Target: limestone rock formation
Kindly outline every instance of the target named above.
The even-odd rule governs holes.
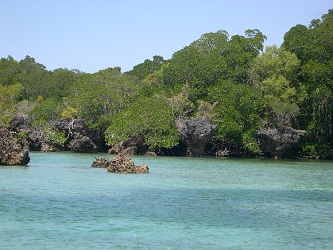
[[[29,153],[29,148],[24,138],[20,138],[20,140],[16,139],[10,132],[9,130],[1,126],[0,127],[0,165],[26,165],[28,164],[30,160]]]
[[[144,164],[140,166],[136,166],[129,156],[124,154],[118,154],[116,157],[111,160],[110,160],[106,158],[96,158],[94,162],[92,163],[92,167],[99,168],[107,168],[107,172],[116,173],[129,173],[133,174],[138,173],[148,173],[149,171],[148,165]]]
[[[90,153],[97,152],[97,147],[88,136],[84,136],[76,132],[74,132],[74,135],[72,140],[70,141],[68,146],[71,152],[78,153]]]
[[[10,124],[10,129],[15,132],[25,134],[27,140],[29,145],[30,150],[35,151],[51,152],[54,151],[66,150],[68,149],[76,153],[85,153],[96,152],[99,150],[103,151],[105,146],[104,141],[104,137],[97,131],[92,130],[88,128],[83,119],[69,119],[65,118],[49,122],[47,126],[60,132],[67,140],[64,145],[59,145],[52,141],[47,134],[47,131],[31,126],[31,118],[27,116],[17,116],[13,118]]]
[[[139,134],[139,135],[130,137],[127,141],[113,145],[113,147],[107,152],[110,154],[119,154],[138,155],[144,155],[147,153],[148,149],[147,145],[144,145],[145,134]]]
[[[168,149],[160,148],[158,152],[149,151],[149,148],[144,143],[145,135],[141,134],[137,136],[129,138],[128,141],[114,145],[108,152],[110,154],[118,154],[141,155],[147,155],[151,156],[160,155],[198,156],[211,155],[210,149],[208,149],[209,144],[213,142],[213,133],[215,126],[210,123],[208,119],[200,118],[187,119],[189,120],[180,119],[176,120],[177,130],[179,137],[180,141],[179,145],[173,148]]]
[[[83,119],[73,119],[63,118],[63,119],[52,121],[51,120],[50,125],[55,127],[67,137],[67,145],[71,152],[80,153],[87,153],[96,152],[99,150],[103,151],[104,143],[104,137],[97,131],[88,128],[88,127]]]
[[[76,132],[86,135],[88,129],[87,128],[85,124],[83,119],[74,119],[62,118],[62,119],[50,121],[50,125],[56,127],[58,130],[63,132],[66,136],[70,135],[74,132]]]
[[[10,123],[10,130],[19,134],[24,135],[26,140],[28,144],[29,150],[33,151],[52,152],[63,150],[63,146],[57,145],[47,137],[47,132],[35,127],[30,126],[31,118],[27,116],[15,116]]]
[[[116,144],[110,149],[108,151],[109,154],[122,154],[133,155],[137,155],[137,147],[135,146],[126,146],[125,143],[120,143]]]
[[[92,164],[91,167],[96,168],[107,168],[110,163],[110,160],[107,158],[95,158],[95,160]]]
[[[280,157],[287,156],[291,151],[299,146],[300,139],[306,135],[306,131],[302,130],[298,130],[288,127],[284,127],[286,128],[265,129],[257,132],[257,136],[259,144],[261,151],[265,153],[266,156]]]
[[[206,154],[205,149],[212,140],[212,133],[216,127],[209,123],[208,119],[196,118],[191,119],[187,120],[180,119],[175,122],[178,128],[178,132],[180,136],[181,142],[185,144],[186,148],[186,155],[191,156],[202,156]]]

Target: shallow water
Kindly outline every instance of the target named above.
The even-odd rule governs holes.
[[[284,161],[249,159],[180,158],[174,157],[132,157],[137,166],[146,162],[150,168],[150,174],[127,175],[106,173],[106,169],[96,169],[90,167],[95,157],[106,157],[106,155],[59,153],[31,153],[31,161],[28,167],[8,166],[0,166],[0,249],[162,249],[333,249],[333,162],[315,161]]]

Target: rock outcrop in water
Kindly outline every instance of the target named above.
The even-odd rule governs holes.
[[[29,148],[27,143],[24,138],[16,138],[11,134],[9,130],[5,128],[0,125],[0,165],[26,165],[28,164],[30,160],[29,153]]]
[[[46,133],[47,132],[40,129],[31,127],[30,125],[31,119],[29,116],[17,116],[13,118],[13,119],[10,123],[10,130],[18,134],[24,135],[25,138],[28,144],[29,150],[34,151],[50,152],[59,151],[61,148],[53,143],[48,137]]]
[[[144,164],[140,166],[136,166],[129,156],[125,154],[118,154],[116,157],[111,160],[110,160],[106,158],[96,158],[94,162],[92,163],[92,167],[99,168],[107,168],[107,172],[116,173],[128,173],[132,174],[139,173],[148,173],[149,171],[148,165]]]
[[[31,118],[27,116],[18,116],[13,118],[10,124],[10,131],[24,137],[31,151],[41,151],[45,152],[65,150],[69,150],[76,153],[89,153],[107,150],[102,132],[89,129],[83,119],[62,119],[54,121],[50,121],[47,125],[46,130],[39,129],[31,125]],[[144,133],[138,136],[132,137],[126,142],[116,145],[110,149],[109,153],[114,153],[124,155],[157,155],[202,156],[206,155],[227,156],[246,156],[247,152],[241,149],[229,147],[218,141],[213,137],[215,126],[210,123],[207,119],[199,118],[193,118],[188,120],[180,119],[176,121],[179,138],[179,145],[169,149],[161,149],[157,152],[150,152],[148,148],[144,143]],[[292,158],[297,156],[300,141],[307,133],[303,130],[296,130],[292,128],[277,128],[273,129],[265,129],[257,132],[257,139],[260,149],[266,157],[283,157]],[[51,140],[47,130],[58,131],[62,134],[66,141],[63,145]]]
[[[181,142],[186,146],[186,155],[191,156],[202,156],[206,154],[205,149],[212,140],[212,134],[215,126],[209,123],[208,119],[196,118],[191,119],[187,120],[180,119],[176,121],[176,123]]]
[[[299,145],[300,139],[306,135],[306,131],[302,130],[298,130],[288,127],[286,128],[265,129],[257,132],[257,136],[261,151],[267,156],[272,156],[278,158],[291,155],[292,150],[297,148]]]
[[[30,150],[48,152],[54,151],[69,150],[75,153],[89,153],[96,152],[104,149],[104,137],[97,131],[92,130],[88,128],[83,119],[69,119],[65,118],[49,122],[48,127],[60,132],[67,139],[64,145],[58,145],[49,138],[47,131],[31,126],[31,118],[27,116],[15,116],[10,124],[10,129],[15,132],[25,134]]]
[[[71,152],[78,153],[90,153],[97,152],[97,147],[93,142],[88,136],[84,136],[76,132],[75,132],[72,140],[70,140],[68,147],[69,148]]]
[[[91,153],[99,151],[98,145],[102,145],[101,141],[104,141],[103,137],[96,131],[89,129],[85,123],[84,119],[71,119],[63,118],[63,119],[52,121],[51,120],[50,125],[55,127],[67,137],[67,145],[70,151],[74,153]]]

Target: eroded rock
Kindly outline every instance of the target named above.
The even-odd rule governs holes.
[[[97,147],[89,137],[85,136],[82,135],[76,132],[74,132],[74,134],[73,138],[69,143],[68,148],[69,148],[71,152],[78,153],[90,153],[97,152]]]
[[[25,137],[26,140],[29,148],[29,150],[33,151],[52,152],[63,150],[63,146],[59,145],[57,145],[54,141],[50,140],[47,131],[41,129],[36,127],[31,126],[30,121],[31,123],[31,117],[25,116],[15,116],[10,123],[10,130]]]
[[[106,158],[96,158],[94,162],[92,163],[92,167],[99,168],[107,168],[107,172],[116,173],[128,173],[132,174],[139,173],[148,173],[149,171],[148,165],[144,164],[140,166],[136,166],[129,156],[124,154],[118,154],[118,155],[111,160],[110,160]]]
[[[207,119],[197,118],[186,120],[180,119],[176,121],[176,123],[181,141],[186,147],[186,155],[191,156],[202,156],[206,154],[205,149],[212,140],[212,134],[215,126],[210,123]]]
[[[95,158],[95,160],[92,164],[91,167],[96,168],[107,168],[110,163],[110,160],[107,158]]]
[[[1,126],[0,127],[0,165],[26,165],[28,164],[30,160],[29,153],[29,148],[27,143],[24,138],[17,139],[11,134],[9,130]]]
[[[24,134],[28,143],[29,147],[31,151],[40,151],[47,152],[67,150],[71,150],[71,152],[80,153],[90,153],[105,150],[104,138],[100,132],[88,128],[83,119],[69,119],[65,118],[57,120],[51,121],[46,125],[46,129],[36,127],[31,125],[31,118],[27,116],[15,116],[10,124],[11,131]],[[52,130],[54,132],[59,131],[66,140],[64,144],[59,144],[49,138],[48,130]]]
[[[282,157],[288,155],[291,151],[299,146],[300,139],[306,135],[306,131],[302,130],[298,130],[288,127],[284,128],[265,129],[257,132],[257,136],[260,148],[262,152],[269,156],[278,157]]]

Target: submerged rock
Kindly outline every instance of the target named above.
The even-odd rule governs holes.
[[[144,164],[140,166],[136,166],[129,156],[124,154],[118,154],[116,157],[111,160],[110,160],[106,158],[96,158],[94,162],[92,163],[92,167],[99,168],[107,168],[107,172],[116,173],[129,173],[133,174],[138,173],[148,173],[149,171],[148,165]]]
[[[5,127],[0,126],[0,165],[26,165],[28,164],[30,160],[29,153],[29,148],[27,143],[25,139],[23,138],[18,139],[13,136],[8,129],[4,128]]]

